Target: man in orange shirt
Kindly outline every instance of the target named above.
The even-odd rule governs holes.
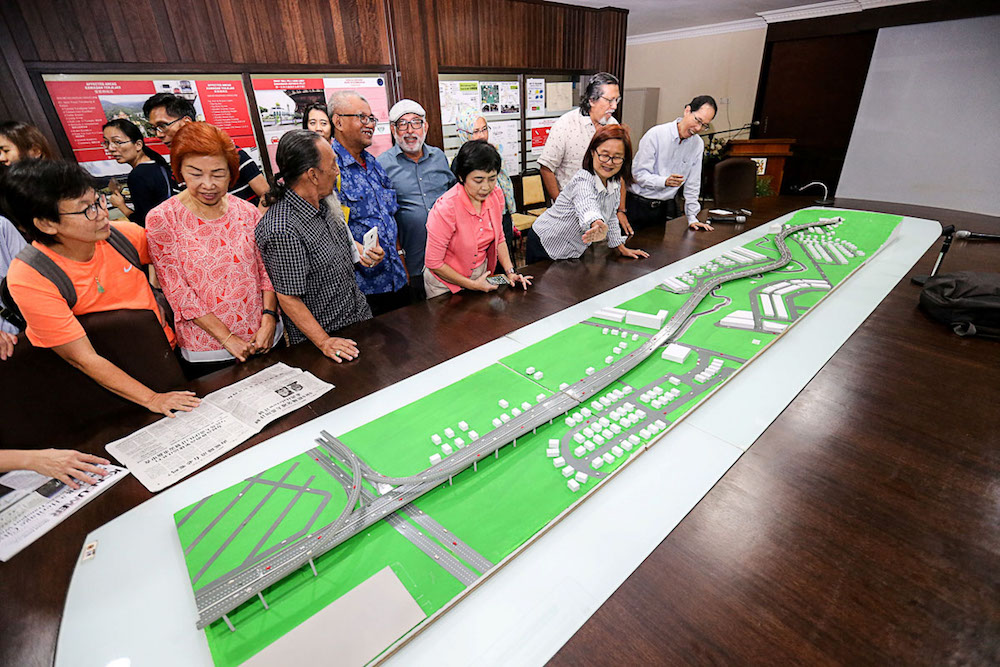
[[[104,197],[95,191],[91,177],[78,165],[60,161],[23,160],[11,167],[4,179],[2,194],[6,208],[33,237],[33,245],[63,270],[72,282],[77,294],[77,303],[71,308],[53,282],[19,259],[12,261],[7,277],[8,289],[27,323],[26,334],[32,345],[49,348],[105,388],[154,412],[170,416],[174,410],[190,411],[200,403],[191,391],[157,393],[136,380],[96,352],[76,315],[123,309],[152,310],[158,317],[170,344],[174,346],[174,334],[162,317],[145,275],[107,242],[111,226]],[[120,222],[114,224],[134,245],[143,263],[150,262],[144,229],[132,223]]]

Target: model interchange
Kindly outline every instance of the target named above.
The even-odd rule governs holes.
[[[217,665],[238,665],[388,565],[428,616],[453,605],[469,587],[528,542],[554,520],[696,407],[787,327],[866,261],[857,253],[844,264],[827,251],[831,261],[816,260],[808,246],[835,243],[849,250],[855,242],[871,256],[888,240],[901,218],[868,212],[804,210],[790,217],[787,230],[772,224],[780,243],[768,235],[727,251],[617,306],[601,311],[427,395],[333,438],[324,432],[318,446],[177,512],[175,518],[208,644]],[[786,309],[783,318],[766,312],[759,295],[778,293]],[[636,316],[667,317],[666,309],[675,314],[660,330],[637,323]],[[819,216],[844,215],[844,230],[837,221],[814,222]],[[501,463],[488,457],[510,442]]]
[[[838,217],[782,229],[774,239],[781,258],[762,265],[753,256],[754,264],[740,270],[699,281],[688,299],[659,331],[633,351],[616,360],[607,356],[608,365],[591,373],[551,396],[542,396],[536,405],[521,404],[523,409],[480,438],[473,430],[467,447],[460,437],[457,452],[449,445],[442,445],[453,453],[415,476],[390,477],[376,472],[340,441],[325,432],[316,442],[351,471],[348,475],[324,456],[316,457],[332,475],[341,481],[348,493],[348,501],[337,519],[299,541],[200,589],[195,596],[199,613],[198,628],[223,618],[231,630],[235,629],[226,614],[255,596],[266,606],[263,591],[306,564],[316,573],[314,559],[413,501],[466,468],[477,466],[478,462],[509,443],[516,447],[517,439],[590,400],[604,408],[599,392],[640,364],[674,336],[701,303],[702,299],[722,284],[782,268],[792,260],[785,238],[792,234],[841,222]],[[647,415],[628,402],[615,412],[616,424],[603,416],[596,422],[604,428],[597,434],[588,426],[573,434],[575,461],[596,448],[585,445],[611,439],[625,426],[633,425]],[[592,473],[641,443],[639,435],[632,434],[589,462]],[[577,491],[590,475],[578,462],[567,465],[567,456],[554,456],[554,465],[562,470],[570,490]],[[621,313],[626,322],[640,326],[661,323],[668,312],[661,310],[654,316],[608,308],[596,315],[616,317]],[[362,481],[395,487],[379,496],[364,491]],[[661,419],[640,430],[646,440],[667,427]],[[586,407],[566,418],[575,424],[594,413]],[[700,376],[708,379],[721,369],[721,360],[709,364]],[[616,401],[631,392],[617,390]]]

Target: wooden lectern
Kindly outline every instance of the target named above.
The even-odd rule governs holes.
[[[735,139],[728,142],[725,147],[725,157],[732,157],[767,158],[764,174],[771,177],[771,185],[775,194],[780,194],[785,162],[786,158],[792,156],[791,146],[797,140],[788,138],[776,138],[772,139]]]

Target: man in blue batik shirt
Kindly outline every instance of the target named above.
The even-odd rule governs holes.
[[[422,106],[413,100],[405,99],[396,103],[388,112],[395,145],[378,157],[378,161],[390,178],[397,195],[399,206],[396,217],[404,262],[406,266],[413,298],[418,301],[426,298],[423,280],[424,258],[427,239],[426,225],[429,212],[438,198],[452,187],[457,181],[442,150],[425,144],[427,131],[426,114]]]
[[[340,199],[343,206],[349,208],[348,225],[355,242],[363,243],[364,234],[374,227],[378,229],[379,242],[386,254],[385,260],[373,267],[356,266],[355,277],[359,287],[364,294],[374,315],[378,315],[408,304],[410,300],[405,267],[398,251],[398,231],[394,216],[398,209],[396,194],[386,172],[373,156],[364,149],[371,145],[377,120],[365,98],[352,91],[339,91],[330,97],[330,106],[334,128],[334,139],[332,143],[341,175]]]

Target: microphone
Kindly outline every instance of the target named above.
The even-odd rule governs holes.
[[[976,233],[965,230],[957,230],[953,236],[957,239],[968,239],[991,240],[1000,240],[1000,235],[992,234]]]
[[[929,275],[919,275],[911,277],[911,283],[922,286],[931,278],[935,276],[945,256],[950,248],[953,238],[959,235],[957,234],[954,225],[948,225],[942,229],[942,236],[944,240],[938,257]]]
[[[744,215],[736,215],[734,216],[710,216],[707,221],[710,223],[716,222],[715,223],[725,222],[732,223],[744,223],[747,221],[747,217]]]

